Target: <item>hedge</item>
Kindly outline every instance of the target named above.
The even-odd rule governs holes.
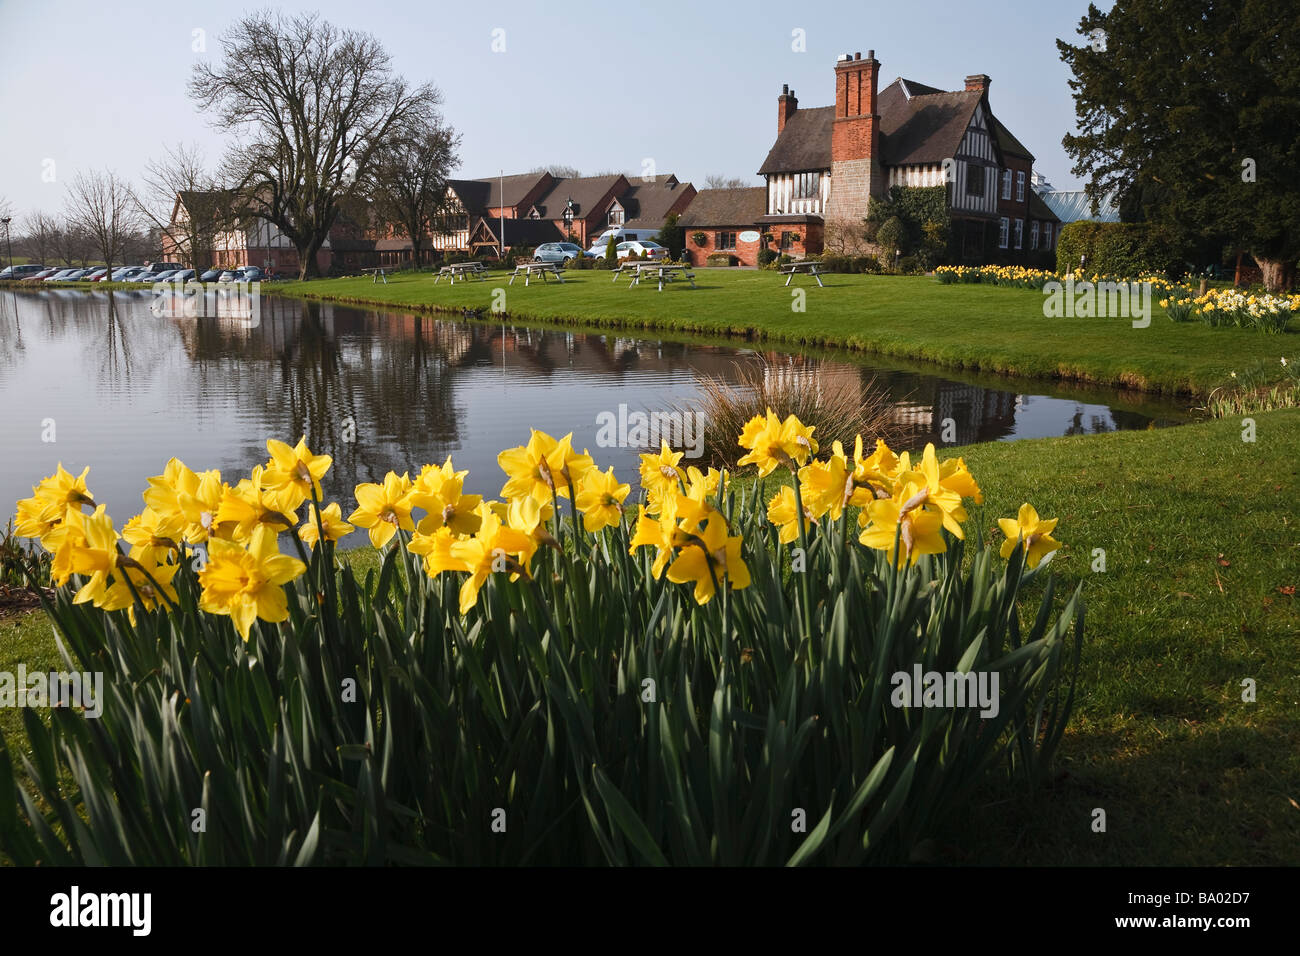
[[[1108,223],[1089,221],[1077,221],[1064,226],[1060,233],[1057,246],[1056,271],[1062,274],[1079,269],[1081,257],[1087,257],[1083,268],[1090,273],[1136,276],[1149,273],[1163,273],[1175,278],[1182,272],[1185,258],[1183,244],[1174,231],[1166,226],[1147,223]]]

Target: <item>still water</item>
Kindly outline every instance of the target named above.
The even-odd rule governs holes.
[[[735,382],[746,369],[837,378],[887,391],[897,420],[911,429],[916,447],[940,437],[941,423],[950,418],[957,444],[1164,426],[1189,418],[1178,405],[1109,391],[1083,391],[893,365],[845,352],[795,354],[692,341],[456,321],[265,297],[257,324],[239,319],[170,319],[153,315],[150,292],[109,294],[56,290],[0,295],[0,509],[11,514],[13,503],[60,462],[74,474],[89,464],[88,487],[119,524],[138,511],[145,482],[174,454],[195,469],[218,468],[232,482],[266,457],[265,439],[274,436],[293,444],[304,433],[312,450],[335,458],[324,490],[350,513],[355,485],[453,456],[457,468],[471,469],[465,490],[496,496],[504,479],[495,459],[501,449],[527,442],[531,425],[558,437],[572,430],[576,448],[589,448],[601,468],[612,464],[623,481],[635,479],[640,448],[597,447],[601,413],[650,412],[691,401],[703,376]],[[1040,394],[1010,391],[1029,386]]]

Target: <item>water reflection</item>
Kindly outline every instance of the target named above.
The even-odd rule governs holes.
[[[154,315],[150,291],[109,293],[54,290],[0,296],[0,437],[7,452],[0,467],[0,503],[15,501],[61,460],[70,470],[92,465],[90,486],[120,522],[138,509],[145,478],[158,472],[173,453],[195,468],[219,467],[233,477],[265,457],[265,438],[307,436],[312,448],[336,459],[326,491],[350,508],[354,484],[453,456],[477,492],[498,493],[502,477],[495,460],[499,449],[526,442],[530,425],[558,435],[573,430],[574,441],[627,479],[635,475],[639,449],[596,448],[597,414],[619,408],[654,410],[693,399],[701,375],[735,381],[745,372],[814,377],[888,392],[897,421],[912,430],[913,440],[957,443],[1141,428],[1183,420],[1185,414],[1172,404],[1132,403],[1113,393],[1059,391],[1051,396],[1007,392],[1004,380],[940,377],[904,368],[869,365],[847,352],[795,355],[681,341],[448,320],[265,297],[256,318],[233,313],[207,318]],[[56,422],[55,442],[41,441],[46,418]]]

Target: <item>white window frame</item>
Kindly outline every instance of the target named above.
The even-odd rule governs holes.
[[[1002,171],[1002,183],[1001,198],[1004,200],[1010,200],[1011,196],[1012,180],[1012,172],[1009,168]]]
[[[1015,221],[1015,249],[1019,250],[1023,248],[1024,219],[1017,218]]]
[[[1043,222],[1043,248],[1049,251],[1052,247],[1052,224],[1049,222]]]
[[[1031,222],[1030,245],[1030,250],[1037,250],[1039,241],[1040,229],[1040,223],[1036,220]]]
[[[1017,172],[1017,190],[1016,202],[1023,202],[1025,199],[1026,175],[1023,170]]]
[[[1006,217],[1000,217],[999,249],[1008,249],[1010,226],[1010,220]]]

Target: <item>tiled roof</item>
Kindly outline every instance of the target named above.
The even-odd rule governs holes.
[[[568,178],[556,178],[551,188],[535,203],[542,218],[559,220],[562,216],[568,200],[572,198],[577,218],[585,218],[598,210],[596,206],[620,180],[627,182],[621,174],[603,176]],[[521,210],[521,215],[527,214],[527,210]]]
[[[766,213],[766,187],[743,187],[742,188],[708,189],[699,190],[677,223],[684,227],[725,226],[751,226]]]
[[[758,172],[759,176],[774,173],[829,169],[831,165],[831,132],[835,106],[799,109],[791,116]]]

